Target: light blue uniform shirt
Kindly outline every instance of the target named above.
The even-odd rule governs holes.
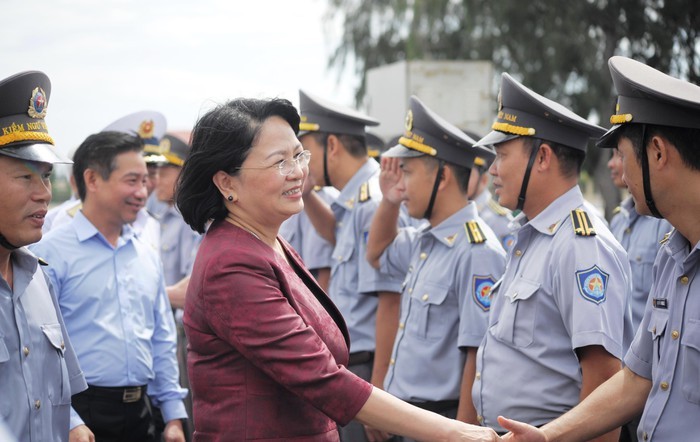
[[[657,254],[660,248],[659,242],[663,239],[664,235],[672,230],[672,226],[665,220],[639,215],[636,211],[632,197],[628,197],[620,204],[620,210],[611,220],[610,229],[615,237],[627,252],[631,268],[632,280],[632,291],[628,304],[631,309],[632,319],[632,331],[631,336],[626,336],[624,349],[627,350],[642,319],[645,309],[652,282],[652,268]]]
[[[376,291],[390,291],[399,292],[402,278],[394,279],[384,275],[370,265],[366,258],[366,243],[372,217],[382,197],[378,182],[379,166],[375,160],[368,160],[355,174],[343,189],[337,199],[331,205],[336,221],[336,243],[333,253],[333,261],[329,291],[329,295],[342,314],[348,328],[351,342],[350,352],[375,351],[375,328],[378,300]],[[360,194],[362,189],[366,190],[366,200],[361,202]]]
[[[21,442],[68,441],[71,396],[84,390],[87,386],[70,341],[53,291],[49,289],[48,280],[38,264],[36,257],[24,247],[12,252],[13,278],[13,290],[0,276],[0,422],[4,420],[11,433]]]
[[[459,349],[479,346],[487,327],[490,302],[490,288],[502,275],[505,264],[505,253],[494,233],[477,215],[476,205],[472,202],[433,228],[427,223],[418,228],[404,226],[380,258],[381,270],[395,277],[406,276],[402,291],[400,321],[384,386],[386,391],[404,400],[418,402],[459,399],[466,354]],[[465,224],[469,221],[477,223],[485,241],[480,243],[470,243]]]
[[[691,249],[691,244],[676,230],[661,248],[653,268],[653,283],[643,319],[630,349],[625,356],[626,366],[637,374],[652,381],[652,387],[638,429],[638,440],[672,441],[695,440],[699,429],[700,409],[700,277],[700,243]]]
[[[289,218],[281,225],[279,233],[299,254],[302,258],[308,270],[313,270],[332,267],[332,261],[333,246],[319,235],[305,212],[303,211]],[[316,192],[319,197],[329,205],[338,197],[339,193],[335,188],[329,187],[324,187]]]
[[[88,384],[93,386],[114,387],[148,385],[148,393],[155,405],[161,408],[165,421],[187,417],[182,400],[188,391],[179,387],[175,327],[162,275],[162,269],[156,251],[139,240],[128,225],[124,227],[116,248],[111,245],[80,210],[71,223],[51,230],[32,250],[50,263],[47,272],[56,290],[59,305]],[[76,412],[71,412],[71,428],[82,422]]]
[[[149,198],[147,204],[147,209],[160,224],[160,256],[162,261],[166,286],[172,285],[189,275],[193,264],[192,259],[195,255],[200,241],[200,235],[187,224],[177,208],[157,199],[154,192]]]
[[[493,288],[492,307],[488,330],[477,354],[477,373],[472,392],[479,419],[485,425],[504,432],[495,419],[500,415],[538,426],[549,422],[578,404],[582,380],[581,369],[575,350],[590,345],[601,346],[614,357],[622,359],[624,330],[632,326],[626,304],[630,289],[630,271],[626,253],[601,220],[595,214],[587,217],[596,235],[582,236],[576,235],[572,210],[586,207],[579,187],[575,186],[557,199],[533,219],[528,221],[523,212],[513,220],[520,225],[513,248],[509,252],[504,276]]]
[[[510,211],[500,206],[493,198],[489,190],[486,189],[474,199],[480,217],[493,231],[499,239],[501,245],[507,251],[512,247],[515,236],[513,232],[513,228],[510,224],[513,219]]]

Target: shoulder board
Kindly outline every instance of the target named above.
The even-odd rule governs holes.
[[[507,216],[510,212],[505,208],[499,205],[493,198],[489,198],[488,203],[489,208],[495,213],[499,215],[500,216]]]
[[[615,214],[617,214],[621,212],[621,206],[618,206],[614,208],[612,213]]]
[[[483,243],[487,240],[477,221],[472,220],[465,223],[465,229],[467,236],[469,242],[475,244]]]
[[[370,187],[368,182],[363,182],[359,189],[358,200],[358,202],[362,203],[367,201],[371,199],[370,191]]]
[[[38,257],[37,260],[39,265],[43,266],[47,266],[50,264],[42,258]]]
[[[77,202],[76,205],[73,206],[67,209],[66,208],[66,212],[72,219],[82,207],[82,202]]]
[[[571,211],[570,217],[572,222],[573,229],[576,235],[581,236],[595,236],[596,234],[588,215],[584,210],[580,209],[576,209]]]
[[[665,244],[669,241],[670,237],[674,230],[670,230],[672,231],[666,233],[664,236],[659,242],[660,245],[664,245]]]

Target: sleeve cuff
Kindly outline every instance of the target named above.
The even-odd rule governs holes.
[[[76,427],[82,425],[84,425],[84,422],[77,413],[71,405],[70,410],[70,425],[69,429],[72,430]]]
[[[187,413],[184,404],[182,400],[170,400],[159,404],[159,405],[163,418],[166,423],[172,420],[179,419],[187,419]]]
[[[608,336],[600,332],[589,332],[587,333],[581,333],[573,336],[572,341],[573,349],[576,349],[593,345],[598,345],[604,347],[604,349],[614,357],[621,360],[623,356],[621,344],[615,341]]]
[[[641,359],[635,354],[634,355],[633,349],[630,349],[625,356],[624,361],[625,366],[637,375],[647,379],[651,380],[652,376],[651,374],[652,369],[651,364]]]

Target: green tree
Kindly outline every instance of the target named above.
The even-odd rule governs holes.
[[[441,60],[493,60],[497,71],[510,73],[534,90],[571,108],[580,115],[597,117],[601,125],[606,126],[614,104],[614,93],[606,62],[612,55],[621,54],[643,61],[656,68],[693,82],[700,80],[700,6],[696,0],[593,0],[570,2],[551,0],[533,0],[520,2],[505,0],[329,0],[327,23],[342,23],[342,36],[329,59],[329,65],[342,70],[351,59],[360,81],[355,95],[358,103],[364,98],[366,73],[369,69],[396,61],[424,59]],[[609,153],[591,149],[585,166],[606,201],[606,215],[619,201],[619,194],[612,185],[605,166]]]

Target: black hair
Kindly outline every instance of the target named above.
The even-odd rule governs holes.
[[[121,132],[109,131],[105,131],[88,136],[77,149],[73,156],[73,175],[80,199],[84,202],[86,195],[86,187],[84,177],[84,171],[87,169],[95,170],[105,180],[107,180],[116,167],[116,157],[125,152],[143,152],[143,141],[138,136]]]
[[[192,134],[192,145],[181,171],[176,188],[176,203],[186,223],[195,231],[203,233],[208,222],[223,219],[228,213],[222,196],[213,182],[213,176],[220,170],[235,176],[258,137],[261,127],[268,118],[278,116],[287,121],[296,134],[299,129],[300,117],[292,103],[285,99],[254,99],[238,98],[219,105],[205,114],[197,121]]]
[[[471,169],[453,164],[454,163],[445,162],[445,166],[450,168],[461,192],[466,195],[468,191],[469,182],[471,171]],[[440,160],[436,158],[426,155],[421,156],[421,157],[430,171],[435,170],[438,166]]]
[[[560,166],[560,171],[562,175],[568,178],[580,174],[585,157],[585,152],[581,150],[546,140],[541,140],[531,137],[524,137],[525,142],[524,145],[530,155],[537,140],[544,144],[548,144],[557,158]]]
[[[360,135],[338,134],[333,134],[340,140],[348,154],[355,158],[362,158],[368,155],[365,137]],[[327,146],[328,136],[332,134],[327,132],[313,132],[312,134],[317,143],[325,149]]]
[[[660,136],[666,139],[675,146],[684,164],[695,170],[700,170],[700,129],[686,128],[656,125],[648,124],[645,135],[647,144],[652,136]],[[631,141],[636,157],[638,164],[641,164],[642,152],[642,123],[629,123],[622,126],[618,131],[617,140],[621,137],[627,138]]]

